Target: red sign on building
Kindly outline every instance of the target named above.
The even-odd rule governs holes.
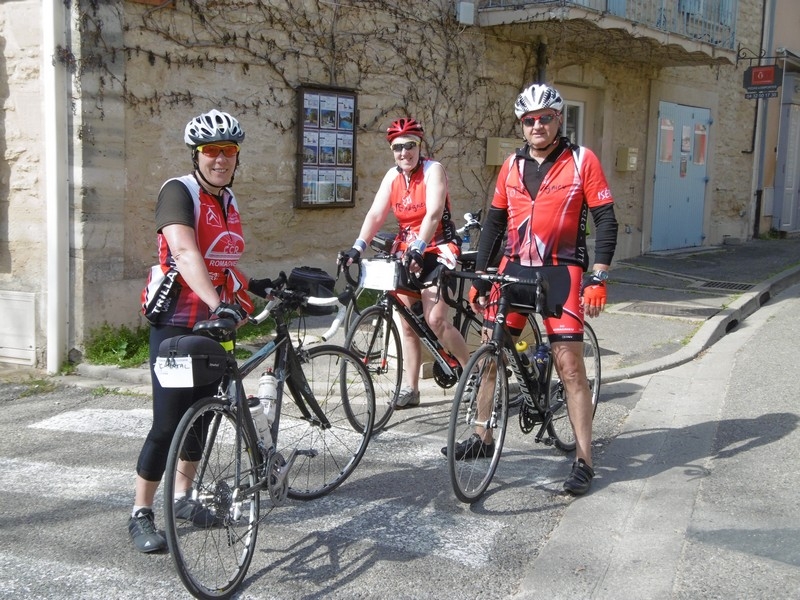
[[[752,66],[745,70],[744,75],[744,87],[749,91],[760,91],[775,90],[779,87],[782,74],[782,70],[773,64],[768,66]]]
[[[782,70],[773,64],[767,66],[752,66],[745,70],[743,85],[746,90],[745,98],[750,99],[777,97],[777,89],[781,86]]]

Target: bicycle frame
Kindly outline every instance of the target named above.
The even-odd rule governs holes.
[[[549,359],[547,363],[547,372],[543,374],[537,373],[535,379],[525,367],[513,341],[513,337],[506,324],[505,318],[510,311],[512,303],[502,294],[498,303],[497,316],[489,343],[498,348],[502,348],[508,364],[520,385],[520,392],[523,397],[523,411],[525,406],[532,407],[542,416],[541,425],[534,438],[536,443],[541,442],[552,420],[552,413],[549,408],[551,388],[550,384],[553,366],[552,348],[547,344]],[[541,282],[537,279],[537,297],[541,292]]]
[[[426,347],[442,370],[442,372],[446,379],[452,379],[454,384],[458,378],[460,366],[457,359],[444,348],[421,314],[417,315],[414,311],[401,300],[401,296],[406,296],[415,299],[419,295],[409,290],[398,289],[387,292],[380,298],[378,304],[386,306],[391,315],[396,310],[399,315],[412,329],[422,344]]]

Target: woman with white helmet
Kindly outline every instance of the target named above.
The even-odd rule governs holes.
[[[129,534],[136,549],[146,553],[166,550],[166,541],[156,528],[153,510],[154,496],[165,471],[168,451],[175,430],[184,413],[196,400],[216,393],[217,382],[196,388],[163,388],[152,370],[162,341],[175,336],[191,333],[194,323],[213,316],[241,321],[254,309],[246,291],[264,297],[273,283],[268,279],[248,280],[236,266],[245,247],[237,201],[231,189],[245,135],[237,119],[226,113],[214,109],[192,119],[185,127],[184,140],[190,149],[193,168],[191,174],[171,179],[164,183],[159,193],[155,214],[157,237],[158,264],[152,267],[141,295],[143,313],[150,323],[150,358],[153,399],[153,423],[138,458],[134,505],[128,524]],[[175,485],[183,494],[174,499],[176,516],[206,528],[217,525],[217,517],[193,501],[189,495],[189,477]],[[183,469],[191,470],[193,463],[186,461]]]
[[[475,270],[485,270],[500,250],[502,239],[507,238],[499,271],[530,280],[539,272],[548,281],[550,305],[561,304],[564,309],[560,317],[552,316],[544,320],[559,376],[566,388],[569,418],[576,437],[576,455],[571,474],[564,483],[564,491],[576,495],[587,493],[593,477],[591,443],[593,410],[583,356],[583,316],[596,317],[605,307],[608,270],[616,247],[617,225],[611,192],[597,156],[589,149],[575,145],[561,135],[564,101],[558,90],[544,84],[532,84],[519,94],[514,104],[514,112],[520,123],[525,144],[505,160],[498,175],[494,197],[483,226]],[[493,454],[494,446],[491,431],[478,428],[473,436],[456,445],[457,458],[476,458]],[[499,295],[499,288],[490,289],[486,282],[476,280],[471,291],[474,309],[483,313],[490,327],[494,318],[494,302]],[[586,226],[590,212],[595,226],[595,254],[591,273],[583,276],[590,264],[586,241]],[[526,323],[524,315],[508,315],[509,328],[519,334]],[[513,291],[522,303],[530,304],[531,287],[520,286]]]

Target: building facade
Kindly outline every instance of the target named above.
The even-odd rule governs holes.
[[[426,126],[425,152],[445,164],[456,217],[489,205],[499,162],[522,138],[512,105],[521,88],[536,80],[554,84],[568,101],[565,134],[597,151],[609,178],[621,227],[617,255],[621,259],[646,252],[713,245],[752,236],[758,224],[772,228],[771,208],[763,197],[756,215],[756,164],[764,164],[764,182],[770,175],[769,159],[760,162],[751,122],[766,130],[774,123],[755,113],[764,102],[745,99],[739,48],[762,48],[764,10],[774,3],[757,0],[623,0],[458,2],[447,0],[264,3],[242,0],[193,4],[182,0],[111,0],[107,2],[12,0],[0,4],[0,94],[3,98],[0,173],[0,307],[14,325],[0,335],[0,360],[43,366],[54,373],[68,357],[78,359],[85,340],[100,324],[139,325],[139,296],[147,269],[155,260],[154,205],[163,181],[191,171],[190,153],[182,141],[185,122],[214,106],[237,116],[247,132],[234,188],[241,207],[247,244],[243,268],[259,278],[302,264],[333,270],[337,251],[351,245],[384,172],[393,163],[382,133],[392,119],[412,114]]]

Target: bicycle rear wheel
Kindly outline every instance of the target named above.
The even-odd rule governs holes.
[[[386,309],[380,306],[367,308],[352,324],[345,342],[345,347],[352,351],[364,364],[371,377],[375,393],[375,420],[372,433],[380,431],[388,422],[394,410],[394,406],[402,384],[402,365],[403,359],[401,338],[397,326]],[[362,423],[354,422],[354,426],[363,427]]]
[[[552,420],[548,430],[556,447],[565,452],[572,452],[576,447],[576,442],[569,418],[569,405],[567,396],[564,386],[554,368],[551,380],[549,405],[552,413]],[[583,348],[584,360],[591,397],[593,419],[596,412],[601,382],[601,363],[600,350],[596,335],[589,324],[584,323],[584,343]]]
[[[287,380],[287,388],[292,397],[284,396],[281,408],[277,448],[288,462],[295,451],[295,458],[288,475],[288,496],[297,499],[314,499],[329,493],[349,477],[360,461],[367,447],[374,423],[375,399],[369,373],[357,357],[340,346],[320,345],[301,352],[299,357],[305,381]],[[330,425],[322,425],[312,413],[310,418],[302,413],[295,399],[308,411],[302,391],[310,391]],[[352,421],[359,423],[358,427],[353,426]]]
[[[482,346],[475,351],[466,366],[457,386],[448,431],[447,452],[448,468],[453,489],[458,499],[467,503],[473,503],[480,498],[490,483],[498,465],[504,441],[508,419],[508,381],[503,353],[490,344]],[[455,451],[457,442],[471,438],[478,424],[493,432],[494,452],[490,457],[456,457]]]
[[[164,510],[168,545],[179,575],[186,588],[197,598],[229,598],[245,578],[255,550],[259,517],[259,492],[255,491],[243,496],[242,491],[256,484],[260,453],[255,443],[243,429],[237,429],[236,416],[223,401],[210,397],[198,401],[183,417],[177,429],[170,448],[165,475]],[[172,500],[176,494],[176,478],[179,473],[192,481],[191,497],[197,507],[209,511],[216,516],[216,522],[210,527],[199,526],[176,515]]]

